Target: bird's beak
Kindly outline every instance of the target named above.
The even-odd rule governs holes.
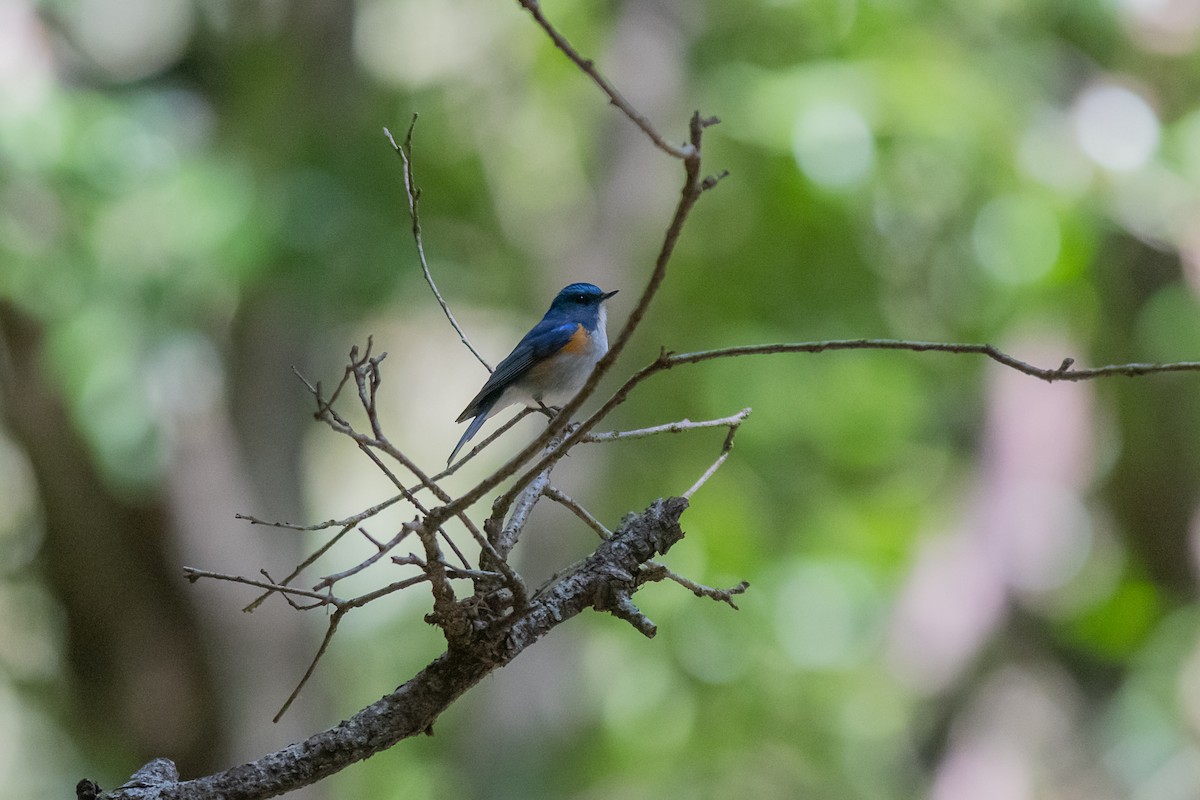
[[[606,300],[617,294],[619,290],[614,290],[603,294],[601,300],[602,301]]]

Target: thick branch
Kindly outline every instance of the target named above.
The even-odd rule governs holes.
[[[688,502],[680,497],[658,500],[642,513],[626,517],[616,535],[600,544],[595,553],[542,588],[528,606],[507,625],[489,628],[473,646],[444,653],[408,682],[339,725],[263,758],[214,775],[179,783],[174,776],[173,765],[160,760],[153,764],[172,768],[154,770],[158,777],[150,781],[142,771],[127,785],[102,796],[106,800],[258,800],[276,796],[323,779],[406,738],[431,731],[434,721],[460,696],[488,674],[512,661],[517,655],[561,623],[590,607],[608,610],[636,624],[644,633],[651,634],[654,626],[632,604],[631,597],[638,587],[639,568],[656,555],[665,553],[684,536],[678,522]]]

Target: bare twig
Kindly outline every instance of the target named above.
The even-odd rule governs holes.
[[[319,647],[303,675],[271,721],[278,723],[305,686],[313,674],[318,663],[324,655],[342,618],[348,609],[338,607],[330,617],[326,632]]]
[[[462,569],[452,565],[446,564],[447,573],[453,579],[488,580],[494,581],[504,578],[501,573],[482,570],[472,570]]]
[[[327,601],[313,601],[312,603],[306,604],[299,602],[292,597],[290,593],[285,592],[281,592],[280,595],[289,606],[294,610],[309,610],[327,604]],[[279,584],[280,582],[276,580],[264,569],[260,569],[259,572],[266,580],[269,584]],[[270,596],[273,592],[269,591],[262,596]]]
[[[371,358],[370,353],[372,340],[368,336],[368,347],[360,358],[356,346],[351,349],[351,365],[339,386],[338,391],[345,385],[348,376],[353,374],[359,390],[359,396],[375,435],[371,436],[358,431],[327,402],[322,399],[320,389],[301,377],[317,399],[318,409],[316,417],[338,432],[349,437],[356,442],[360,449],[393,484],[407,501],[411,503],[442,536],[467,567],[469,563],[451,538],[439,528],[447,520],[456,516],[484,551],[490,551],[492,546],[462,509],[440,509],[434,512],[426,508],[374,451],[379,450],[398,462],[416,477],[422,486],[430,491],[445,504],[451,500],[450,496],[413,461],[383,435],[374,404],[374,392],[378,384],[378,363],[384,357]],[[509,575],[511,569],[497,556],[497,568]],[[518,584],[521,580],[513,573],[508,576],[511,583]]]
[[[715,427],[737,426],[748,417],[753,409],[745,408],[736,414],[717,419],[694,421],[686,419],[675,422],[645,428],[626,431],[612,431],[590,434],[580,439],[580,443],[593,443],[645,438],[665,433],[674,434],[692,430]]]
[[[304,384],[317,401],[318,411],[313,415],[317,419],[322,419],[322,415],[335,403],[343,389],[356,369],[370,357],[370,352],[373,346],[373,336],[368,335],[367,340],[366,351],[360,359],[358,345],[352,345],[349,355],[349,363],[345,369],[342,377],[334,391],[328,400],[323,400],[321,383],[313,384],[293,365],[292,371]]]
[[[580,504],[553,485],[547,485],[543,490],[543,494],[548,498],[564,506],[597,533],[601,539],[608,539],[612,534],[599,520]]]
[[[288,522],[272,521],[263,520],[254,516],[239,513],[234,515],[236,519],[244,520],[253,525],[259,525],[302,532],[308,532],[324,530],[332,527],[352,528],[367,519],[385,510],[405,497],[401,493],[342,520],[328,520],[324,522],[307,525],[300,525]]]
[[[686,159],[694,155],[693,144],[672,145],[663,138],[644,115],[632,106],[620,93],[596,68],[593,61],[581,55],[572,45],[541,12],[539,0],[519,0],[521,6],[525,8],[551,39],[557,48],[594,82],[607,96],[611,104],[615,106],[646,134],[656,147],[675,158]]]
[[[386,546],[374,537],[364,528],[360,526],[357,529],[362,536],[366,539],[380,551],[383,551]]]
[[[594,427],[599,418],[594,415],[565,439],[563,445],[550,453],[543,452],[546,443],[563,429],[572,416],[593,393],[600,380],[619,356],[639,325],[665,276],[667,268],[687,218],[706,187],[714,182],[701,182],[701,142],[704,130],[718,121],[714,118],[704,118],[696,111],[690,122],[691,153],[684,158],[685,179],[674,214],[665,234],[649,280],[627,320],[606,354],[597,363],[587,382],[550,423],[545,431],[505,464],[448,506],[448,510],[456,513],[471,506],[487,493],[516,473],[540,452],[544,454],[521,473],[512,486],[499,500],[505,507],[510,506],[519,492],[551,463],[559,458]]]
[[[732,435],[726,439],[726,446],[723,447],[718,457],[700,477],[682,496],[689,499],[704,485],[728,458],[731,448]]]
[[[719,456],[701,476],[682,496],[690,500],[696,491],[705,484],[727,459],[732,449],[734,438],[744,416],[740,420],[729,425],[729,429],[722,446]]]
[[[316,600],[323,604],[339,607],[345,602],[331,594],[312,590],[307,590],[281,584],[244,577],[209,571],[185,566],[183,570],[187,578],[193,582],[201,578],[206,578],[223,581],[237,583],[300,597],[305,597]]]
[[[1168,372],[1200,372],[1200,361],[1119,364],[1085,369],[1073,369],[1074,360],[1068,357],[1056,368],[1040,368],[1022,361],[989,344],[947,343],[875,339],[854,339],[850,340],[831,340],[795,343],[779,343],[731,347],[691,353],[674,354],[663,351],[657,359],[631,375],[593,415],[580,422],[574,432],[566,436],[560,451],[569,450],[614,409],[625,401],[636,386],[651,376],[676,367],[720,359],[759,355],[795,353],[816,353],[841,350],[897,350],[982,355],[1025,374],[1050,382],[1087,380],[1120,375],[1129,377]],[[540,465],[536,461],[529,471]]]
[[[415,585],[430,579],[428,574],[421,574],[389,585],[347,601],[340,601],[330,617],[326,632],[318,649],[305,672],[274,717],[273,722],[278,723],[313,675],[318,662],[324,656],[342,618],[350,609],[360,607],[379,598]]]
[[[415,476],[422,486],[428,489],[442,502],[446,502],[451,498],[417,464],[388,440],[383,434],[374,403],[374,392],[378,382],[378,363],[386,354],[371,359],[368,354],[354,366],[353,372],[359,391],[360,401],[366,413],[374,435],[370,436],[360,433],[327,403],[320,418],[336,430],[350,436],[362,447],[380,449]],[[387,475],[407,499],[420,509],[420,505],[412,494],[390,471],[386,470]],[[377,460],[377,466],[384,468]],[[368,450],[368,455],[373,456]]]
[[[353,439],[362,451],[414,507],[429,521],[436,516],[417,499],[413,491],[405,487],[399,478],[373,450],[378,449],[405,465],[411,465],[411,469],[421,482],[423,487],[431,490],[441,498],[450,497],[418,467],[384,437],[371,437],[356,431],[345,421],[328,410],[324,420],[335,430]],[[437,519],[436,528],[465,566],[470,566],[465,556],[445,531],[441,529],[441,524],[450,515],[439,515]],[[482,547],[485,540],[473,522],[465,513],[458,513],[457,517]]]
[[[334,527],[341,527],[340,531],[295,567],[281,583],[288,584],[335,545],[347,532],[355,528],[361,522],[379,513],[405,498],[405,494],[398,494],[390,498],[342,520],[330,520],[320,523],[302,526],[287,522],[273,522],[263,520],[251,515],[235,514],[235,518],[245,520],[254,525],[260,525],[303,532],[319,531]],[[267,591],[250,604],[243,608],[243,612],[252,612],[271,595],[272,591]]]
[[[347,525],[296,566],[280,583],[286,585],[296,578],[306,569],[318,560],[350,531],[354,529],[354,525]],[[271,595],[273,591],[267,591],[250,604],[243,608],[243,612],[252,612]]]
[[[1003,365],[1048,382],[1065,381],[1078,381],[1113,376],[1133,377],[1164,372],[1200,371],[1200,361],[1190,361],[1163,363],[1131,363],[1081,369],[1074,369],[1074,358],[1067,358],[1056,368],[1036,367],[1007,354],[990,344],[950,343],[878,339],[853,339],[790,343],[781,343],[732,347],[692,353],[674,354],[660,360],[663,364],[661,369],[722,358],[783,353],[815,353],[838,350],[905,350],[917,352],[939,352],[983,355]]]
[[[363,606],[379,598],[429,580],[429,576],[423,573],[387,585],[344,602],[344,608],[349,609]],[[457,568],[446,565],[447,572],[462,572]]]
[[[390,131],[385,127],[384,132],[391,145],[403,162],[403,175],[412,226],[412,231],[424,277],[444,314],[458,335],[461,341],[482,365],[491,373],[492,368],[471,343],[436,286],[427,262],[421,230],[418,207],[421,191],[415,185],[412,166],[412,139],[418,115],[414,113],[403,145],[398,145]]]
[[[646,563],[640,574],[640,579],[644,582],[652,582],[664,580],[670,580],[686,588],[698,597],[707,597],[727,604],[735,610],[740,610],[734,602],[731,597],[745,593],[750,584],[746,581],[742,581],[735,586],[727,589],[720,589],[706,586],[693,581],[678,574],[657,561],[651,561]]]
[[[648,282],[639,299],[605,357],[597,364],[593,385],[621,353],[641,322],[666,275],[667,268],[685,224],[693,208],[704,191],[716,183],[701,179],[701,146],[704,130],[720,122],[716,117],[703,118],[697,110],[690,119],[689,129],[692,152],[684,159],[685,177],[680,198],[671,221],[667,229]]]
[[[368,558],[356,565],[340,572],[323,577],[318,584],[314,587],[314,591],[318,591],[332,587],[335,583],[358,573],[380,560],[386,554],[396,547],[411,533],[418,528],[418,521],[404,523],[400,530],[387,542],[378,547],[375,553],[371,554]]]

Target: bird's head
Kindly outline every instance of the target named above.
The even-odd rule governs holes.
[[[569,284],[559,292],[552,303],[551,308],[564,311],[576,309],[589,309],[598,307],[606,300],[616,294],[617,290],[609,292],[604,292],[594,284],[583,282]]]

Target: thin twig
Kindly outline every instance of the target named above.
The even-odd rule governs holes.
[[[541,457],[525,470],[498,502],[510,507],[519,492],[553,461],[562,457],[574,444],[594,427],[599,418],[593,415],[564,440],[564,444],[552,453],[544,453],[545,444],[565,427],[570,418],[592,394],[601,379],[618,357],[639,325],[665,276],[667,268],[686,221],[700,196],[713,183],[700,180],[701,158],[701,142],[704,130],[718,121],[714,118],[702,118],[697,111],[691,119],[690,133],[693,152],[684,159],[685,179],[679,200],[656,259],[654,269],[633,310],[607,353],[597,363],[587,382],[550,423],[545,431],[511,459],[474,487],[447,506],[447,510],[456,513],[469,507],[514,474],[541,452]]]
[[[314,385],[293,365],[292,372],[307,388],[317,401],[318,410],[315,414],[315,419],[320,419],[334,404],[351,376],[361,363],[370,358],[370,353],[373,346],[373,336],[368,335],[365,355],[360,359],[357,345],[352,345],[349,355],[349,363],[345,369],[342,377],[333,393],[327,401],[322,399],[322,388],[319,382]]]
[[[734,426],[738,425],[748,417],[753,409],[745,408],[736,414],[717,419],[694,421],[686,419],[675,422],[645,428],[626,431],[612,431],[590,434],[580,439],[580,443],[595,443],[645,438],[665,433],[675,434],[697,429]]]
[[[373,537],[366,529],[360,526],[357,529],[361,535],[365,538],[381,552],[386,546],[378,540]]]
[[[1200,371],[1200,361],[1190,361],[1163,363],[1132,363],[1080,369],[1074,368],[1075,358],[1065,358],[1057,368],[1036,367],[1007,354],[990,344],[926,342],[920,341],[875,339],[852,339],[791,343],[779,343],[733,347],[667,356],[662,369],[721,358],[782,353],[816,353],[839,350],[905,350],[917,352],[940,352],[983,355],[1003,365],[1048,382],[1085,380],[1117,375],[1131,377],[1164,372]]]
[[[427,262],[421,230],[418,207],[421,192],[415,185],[412,167],[412,138],[418,116],[414,112],[403,146],[397,144],[390,131],[385,126],[384,133],[404,164],[403,174],[412,226],[412,231],[424,277],[443,312],[465,346],[490,373],[493,369],[471,343],[436,286]]]
[[[481,547],[487,550],[490,545],[469,517],[461,511],[445,514],[433,513],[417,500],[413,491],[407,488],[374,451],[378,449],[398,462],[416,477],[423,487],[428,489],[443,502],[449,502],[451,497],[413,461],[383,436],[374,404],[374,391],[378,384],[378,363],[383,357],[372,359],[369,355],[371,341],[369,337],[367,351],[361,359],[357,358],[357,347],[351,349],[352,368],[348,373],[354,374],[361,402],[376,436],[370,436],[359,432],[328,403],[322,400],[319,387],[314,387],[306,381],[317,400],[319,409],[316,417],[337,432],[350,437],[410,503],[428,520],[436,520],[435,528],[469,569],[469,563],[448,534],[440,529],[443,522],[453,516],[458,518]]]
[[[694,493],[705,484],[727,459],[732,449],[734,438],[741,423],[740,419],[738,422],[730,424],[718,458],[682,496],[690,500]]]
[[[597,533],[601,539],[609,539],[613,533],[605,527],[599,520],[580,504],[553,485],[548,485],[543,489],[543,493],[547,498],[564,506]]]
[[[372,553],[369,557],[358,564],[343,571],[323,577],[314,588],[314,592],[331,587],[336,583],[360,572],[378,561],[385,555],[401,543],[408,535],[416,530],[418,522],[405,522],[400,530],[387,542],[377,548],[376,552]]]
[[[291,594],[287,592],[281,592],[280,595],[289,606],[295,610],[307,610],[327,604],[327,601],[315,601],[310,604],[303,604],[292,598]],[[264,569],[260,569],[259,573],[265,578],[268,583],[275,584],[281,583],[276,580]],[[270,596],[273,592],[268,591],[263,597]]]
[[[347,609],[360,607],[381,597],[421,583],[430,579],[428,574],[422,574],[398,581],[359,596],[345,602],[343,607]],[[458,569],[447,565],[447,569],[457,572]]]
[[[281,584],[244,577],[209,571],[185,566],[183,570],[188,580],[194,582],[200,578],[204,578],[237,583],[281,593],[318,600],[323,604],[332,605],[336,607],[342,605],[344,601],[332,595],[314,590],[307,590]]]
[[[722,449],[718,457],[691,487],[680,496],[690,500],[694,493],[700,489],[713,475],[727,459],[731,450],[727,447]]]
[[[356,527],[352,524],[343,528],[293,569],[279,584],[288,585],[306,569],[318,560],[327,552],[347,533]],[[241,610],[246,613],[254,612],[273,592],[267,591]]]
[[[722,589],[706,586],[693,581],[676,573],[661,563],[654,561],[648,561],[640,576],[642,582],[660,581],[666,579],[670,580],[686,588],[698,597],[707,597],[727,604],[735,610],[740,610],[737,605],[733,602],[732,597],[744,593],[750,586],[749,582],[743,581],[733,587]]]
[[[319,531],[334,527],[351,528],[388,508],[405,497],[401,493],[358,513],[341,520],[328,520],[324,522],[307,525],[300,525],[288,522],[262,520],[252,515],[237,513],[234,518],[246,521],[253,525],[259,525],[302,532]]]
[[[318,649],[305,672],[274,717],[272,721],[277,724],[312,676],[319,661],[325,654],[342,617],[348,609],[338,608],[330,617],[328,626],[324,637]]]
[[[1040,368],[1022,361],[988,344],[941,343],[902,340],[854,339],[741,346],[681,354],[662,353],[657,359],[631,375],[609,398],[606,402],[564,439],[560,452],[565,452],[591,431],[599,421],[624,402],[635,387],[651,376],[676,367],[725,358],[759,355],[793,353],[817,353],[840,350],[898,350],[983,355],[1003,365],[1048,382],[1085,380],[1119,375],[1131,377],[1165,372],[1200,372],[1200,361],[1160,363],[1131,363],[1084,369],[1073,369],[1074,360],[1066,357],[1058,368]],[[535,462],[519,481],[539,466],[541,462]]]
[[[485,580],[496,581],[503,578],[502,573],[483,570],[469,570],[460,568],[449,564],[445,564],[448,576],[454,579]]]
[[[551,39],[557,48],[594,82],[608,97],[611,103],[623,113],[647,135],[656,147],[675,158],[686,159],[694,155],[693,144],[672,145],[663,138],[644,115],[635,109],[620,93],[596,68],[593,61],[581,55],[573,46],[545,17],[541,12],[539,0],[519,0],[521,6],[525,8]]]

